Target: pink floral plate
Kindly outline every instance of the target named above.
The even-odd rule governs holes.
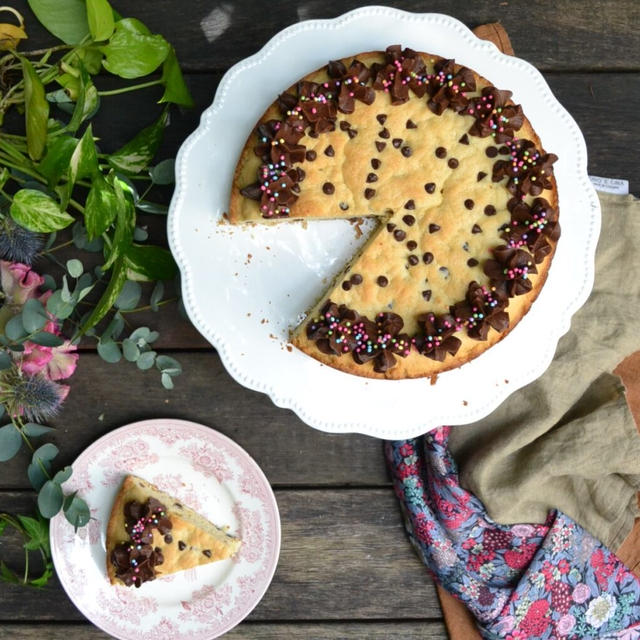
[[[242,621],[259,602],[269,585],[276,568],[280,546],[280,524],[277,504],[268,481],[253,459],[233,441],[210,428],[183,420],[160,419],[133,423],[105,435],[83,452],[73,464],[74,473],[64,486],[66,494],[75,491],[88,502],[93,519],[75,534],[72,526],[60,514],[51,521],[51,543],[53,559],[59,579],[70,598],[82,613],[98,627],[115,637],[123,640],[152,638],[202,640],[218,637]],[[228,526],[230,533],[240,536],[244,543],[236,557],[148,582],[138,589],[110,585],[106,575],[106,527],[113,501],[123,478],[127,473],[134,473],[172,494],[219,526]]]

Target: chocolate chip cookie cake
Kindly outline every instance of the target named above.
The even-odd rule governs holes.
[[[238,551],[241,541],[208,521],[181,502],[139,477],[129,475],[125,479],[113,505],[107,529],[106,547],[107,553],[107,574],[111,583],[139,587],[145,582],[167,575],[231,557]]]
[[[246,144],[236,168],[229,212],[231,224],[376,216],[379,226],[293,333],[292,344],[329,366],[360,376],[397,379],[436,375],[470,361],[499,341],[526,314],[544,284],[560,233],[557,190],[552,166],[558,157],[544,150],[540,140],[510,91],[499,89],[473,71],[447,59],[394,45],[383,52],[369,52],[328,64],[300,80],[297,85],[282,93],[263,115]]]

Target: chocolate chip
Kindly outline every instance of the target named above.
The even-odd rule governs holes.
[[[402,217],[403,221],[403,222],[409,226],[412,226],[415,222],[415,218],[412,214],[408,214]]]
[[[499,153],[503,155],[508,155],[510,152],[509,148],[505,145],[502,145],[498,150]]]
[[[349,122],[345,120],[344,120],[340,122],[339,126],[342,131],[346,131],[346,130],[350,129],[351,126]]]
[[[393,233],[395,241],[403,241],[406,237],[406,232],[400,229],[396,229]]]
[[[412,266],[414,266],[418,264],[419,262],[419,258],[415,255],[410,255],[408,259],[409,264]]]
[[[467,134],[466,133],[459,139],[459,143],[466,145],[469,145],[469,139]]]
[[[485,177],[487,176],[487,173],[480,171],[477,175],[477,182],[481,181]]]
[[[348,210],[349,209],[349,205],[345,202],[340,202],[339,205],[340,209],[344,211]]]
[[[382,275],[378,277],[376,283],[381,287],[386,287],[388,284],[388,280],[384,275],[383,277]]]
[[[445,267],[444,266],[439,268],[439,271],[444,278],[447,279],[449,276],[449,270]]]
[[[452,169],[454,169],[458,167],[459,163],[459,161],[455,158],[450,158],[448,161],[448,166]]]
[[[161,551],[160,547],[155,547],[154,550],[157,553],[161,553]]]
[[[430,300],[432,295],[432,291],[429,289],[427,290],[422,291],[422,297],[426,300],[424,301],[428,301]]]
[[[386,227],[388,232],[392,232],[395,228],[397,226],[393,223],[387,223]]]
[[[436,156],[441,159],[445,158],[447,154],[447,149],[441,146],[437,148],[436,147],[435,154]]]
[[[378,152],[382,152],[385,148],[386,147],[386,143],[385,142],[377,141],[375,142],[376,150],[377,148]]]
[[[430,223],[428,229],[430,234],[431,233],[432,234],[440,230],[441,227],[438,225],[434,223]]]
[[[376,117],[377,121],[382,125],[386,122],[387,116],[386,114],[378,114]]]
[[[350,281],[352,285],[358,285],[362,283],[363,279],[362,275],[358,274],[354,274],[350,277]]]
[[[319,134],[315,131],[311,130],[312,131],[309,131],[308,135],[313,138],[318,138]]]
[[[415,203],[413,199],[409,200],[405,203],[404,208],[408,210],[414,210],[415,208]]]
[[[372,159],[371,160],[371,164],[372,168],[376,170],[381,166],[381,162],[379,159],[375,158],[374,158]]]
[[[479,261],[478,260],[474,258],[470,258],[467,262],[467,265],[470,267],[474,267],[478,265],[479,263]]]
[[[426,192],[430,194],[434,194],[436,187],[435,183],[431,182],[430,183],[426,183],[424,186]]]
[[[212,554],[210,550],[206,549],[204,550],[203,551],[203,556],[204,554],[207,558],[211,558]]]
[[[378,176],[374,173],[369,173],[366,178],[366,182],[368,183],[372,183],[377,181],[378,180]]]
[[[164,537],[164,539],[165,543],[169,544],[173,542],[173,539],[171,535],[170,534],[166,534]]]
[[[335,189],[334,185],[330,182],[325,182],[322,187],[323,192],[328,195],[332,195],[335,191]]]
[[[484,214],[488,216],[492,216],[496,214],[496,208],[492,205],[488,204],[484,209]]]
[[[401,145],[403,141],[401,138],[394,138],[392,141],[392,146],[393,144],[394,148],[400,148]]]
[[[366,188],[364,192],[364,197],[368,200],[374,197],[376,191],[375,189],[367,188]]]
[[[409,157],[412,155],[412,151],[410,147],[406,146],[404,146],[401,148],[401,152],[403,156],[408,158]]]
[[[486,148],[485,152],[488,158],[495,158],[498,154],[498,149],[494,146],[490,146]]]
[[[179,550],[182,551],[185,549],[186,549],[187,544],[182,541],[179,541],[178,544]]]
[[[347,133],[350,139],[352,139],[358,135],[358,134],[357,130],[351,128],[351,129],[348,130]]]
[[[343,281],[342,284],[342,289],[346,291],[350,290],[351,286],[351,283],[348,281]]]
[[[324,150],[325,155],[329,157],[333,157],[335,154],[334,148],[330,145]]]
[[[478,224],[474,224],[472,228],[472,234],[475,234],[482,233],[482,229]]]
[[[414,129],[418,127],[417,126],[410,118],[406,123],[406,128],[410,129]]]
[[[317,158],[317,154],[314,150],[310,150],[305,153],[305,159],[308,161],[313,161]]]
[[[413,240],[410,240],[406,245],[409,250],[412,251],[417,248],[417,242]]]
[[[429,264],[433,262],[434,257],[432,253],[430,252],[425,252],[422,257],[423,261],[425,264]]]
[[[390,133],[387,128],[383,128],[378,134],[378,136],[384,139],[388,139],[390,137]]]
[[[464,202],[464,206],[469,210],[473,209],[474,205],[474,203],[473,199],[466,199]]]

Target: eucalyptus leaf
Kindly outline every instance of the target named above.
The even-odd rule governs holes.
[[[50,188],[57,184],[62,176],[67,171],[71,157],[76,147],[78,140],[68,135],[59,135],[49,139],[47,146],[47,152],[38,167],[39,172],[48,180],[48,184]]]
[[[61,487],[57,484],[50,480],[43,485],[38,494],[38,501],[37,499],[38,508],[43,517],[51,519],[59,512],[62,507],[64,499],[63,493]]]
[[[84,0],[28,0],[28,4],[42,25],[58,38],[67,44],[79,44],[89,33],[86,4]]]
[[[74,258],[67,261],[66,266],[67,271],[71,277],[75,278],[79,278],[82,274],[84,269],[82,262],[78,259]]]
[[[0,371],[9,368],[12,364],[13,361],[9,353],[3,350],[0,350]]]
[[[116,313],[110,322],[102,335],[101,339],[105,340],[110,338],[113,339],[118,339],[123,330],[125,325],[123,317],[118,313]]]
[[[128,280],[124,285],[118,297],[114,302],[114,306],[119,309],[126,310],[130,310],[135,308],[140,300],[142,293],[142,289],[139,283],[134,281]]]
[[[108,44],[100,48],[105,57],[103,65],[108,71],[123,78],[130,79],[136,78],[150,74],[164,61],[169,52],[169,45],[161,35],[152,35],[145,25],[133,18],[126,18],[116,22],[114,32]]]
[[[162,281],[158,281],[154,287],[151,294],[150,299],[150,303],[151,309],[156,313],[159,309],[159,303],[161,302],[164,295],[164,284]]]
[[[42,304],[39,300],[34,298],[27,300],[22,309],[22,324],[27,333],[33,333],[41,330],[49,320]]]
[[[126,360],[132,362],[136,361],[140,355],[140,350],[137,345],[133,340],[129,339],[125,339],[122,344],[122,348],[123,354]]]
[[[166,249],[152,245],[148,246],[142,246],[133,244],[127,250],[125,254],[128,268],[128,278],[143,281],[168,280],[177,274],[177,267],[171,253]]]
[[[86,200],[84,214],[85,222],[88,238],[92,240],[99,237],[113,222],[116,216],[116,209],[118,205],[116,196],[114,191],[110,184],[105,180],[101,173],[97,172],[93,180],[91,188]]]
[[[107,0],[86,0],[87,6],[88,21],[90,32],[94,40],[100,41],[109,39],[114,30],[114,19],[113,12],[109,3]]]
[[[169,119],[166,107],[159,118],[153,123],[138,133],[135,137],[114,153],[109,156],[108,161],[110,165],[119,170],[129,174],[136,174],[144,170],[148,167],[161,143],[165,127],[167,126]]]
[[[57,203],[49,196],[39,191],[30,189],[21,189],[14,196],[10,209],[10,215],[20,225],[32,231],[44,233],[63,229],[74,222],[74,218],[60,209]]]
[[[98,342],[97,351],[100,357],[105,361],[109,363],[116,363],[120,361],[122,357],[122,355],[119,345],[112,340],[102,341],[102,340]]]
[[[26,336],[26,332],[23,324],[21,314],[14,316],[9,320],[5,326],[4,332],[7,338],[13,341],[21,340]]]
[[[146,213],[158,215],[168,215],[168,207],[165,205],[144,200],[141,200],[136,203],[136,208]]]
[[[175,180],[175,159],[171,158],[162,161],[149,170],[149,174],[154,184],[165,185],[173,184]]]
[[[61,485],[65,482],[71,477],[72,473],[72,467],[68,465],[61,470],[56,473],[53,479],[54,483]]]
[[[174,383],[171,376],[168,374],[163,372],[161,376],[161,381],[164,388],[168,390],[172,390],[174,387]]]
[[[147,240],[149,235],[147,230],[143,228],[137,226],[134,230],[133,239],[137,242],[142,242]]]
[[[32,487],[38,492],[47,480],[47,476],[44,472],[40,465],[40,464],[31,462],[27,469],[27,474]],[[48,472],[50,466],[48,463],[43,463]]]
[[[104,240],[100,237],[96,237],[90,241],[87,230],[85,226],[82,222],[78,221],[74,225],[72,231],[74,245],[78,248],[90,252],[101,252],[104,246]]]
[[[57,455],[59,451],[55,445],[51,443],[46,443],[40,447],[33,453],[32,458],[32,462],[36,463],[39,461],[48,462],[54,459]]]
[[[161,355],[156,358],[156,366],[161,372],[166,373],[171,376],[178,375],[182,372],[182,368],[179,362],[173,358],[165,355]]]
[[[0,462],[4,462],[9,460],[15,456],[21,448],[23,440],[18,430],[12,423],[0,427]]]
[[[142,343],[146,343],[149,336],[151,332],[149,328],[145,326],[136,328],[130,335],[129,339],[134,341],[138,343],[142,340]]]
[[[47,127],[49,111],[49,104],[45,97],[45,92],[43,84],[30,62],[25,58],[21,58],[24,81],[24,97],[27,146],[29,155],[32,160],[39,160],[42,156],[45,148],[47,137]]]
[[[154,364],[156,356],[157,355],[155,351],[146,351],[140,355],[136,362],[139,369],[144,370],[150,369]]]
[[[72,314],[75,307],[73,303],[62,301],[62,290],[57,290],[48,299],[46,305],[47,310],[58,319],[63,320],[67,318]]]
[[[74,495],[70,502],[65,500],[64,507],[64,513],[68,522],[74,526],[74,529],[85,526],[90,520],[91,516],[89,508],[86,502],[81,498],[76,495]]]
[[[187,107],[193,107],[194,103],[191,95],[187,87],[176,56],[174,48],[170,45],[170,50],[163,64],[162,79],[165,89],[162,97],[159,102],[167,102],[176,104]]]
[[[50,432],[54,430],[54,429],[50,427],[29,422],[29,423],[24,424],[22,428],[24,433],[29,437],[38,437]]]
[[[64,344],[64,339],[54,334],[47,332],[40,332],[30,337],[29,341],[42,346],[51,347],[55,347],[60,346]]]
[[[124,258],[119,258],[114,263],[109,283],[105,291],[87,319],[82,324],[80,330],[81,335],[94,326],[105,316],[119,295],[126,280],[126,267],[124,263]]]
[[[55,290],[56,286],[55,279],[49,274],[43,274],[44,282],[41,286],[41,290],[46,291],[51,291]]]

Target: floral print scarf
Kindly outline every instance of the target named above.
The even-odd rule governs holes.
[[[450,427],[441,427],[421,438],[385,442],[385,453],[410,538],[435,580],[466,605],[473,615],[484,638],[510,640],[596,638],[615,638],[621,640],[640,640],[640,582],[613,553],[567,516],[557,511],[551,511],[545,524],[500,525],[490,520],[480,500],[460,486],[456,466],[447,446]]]

